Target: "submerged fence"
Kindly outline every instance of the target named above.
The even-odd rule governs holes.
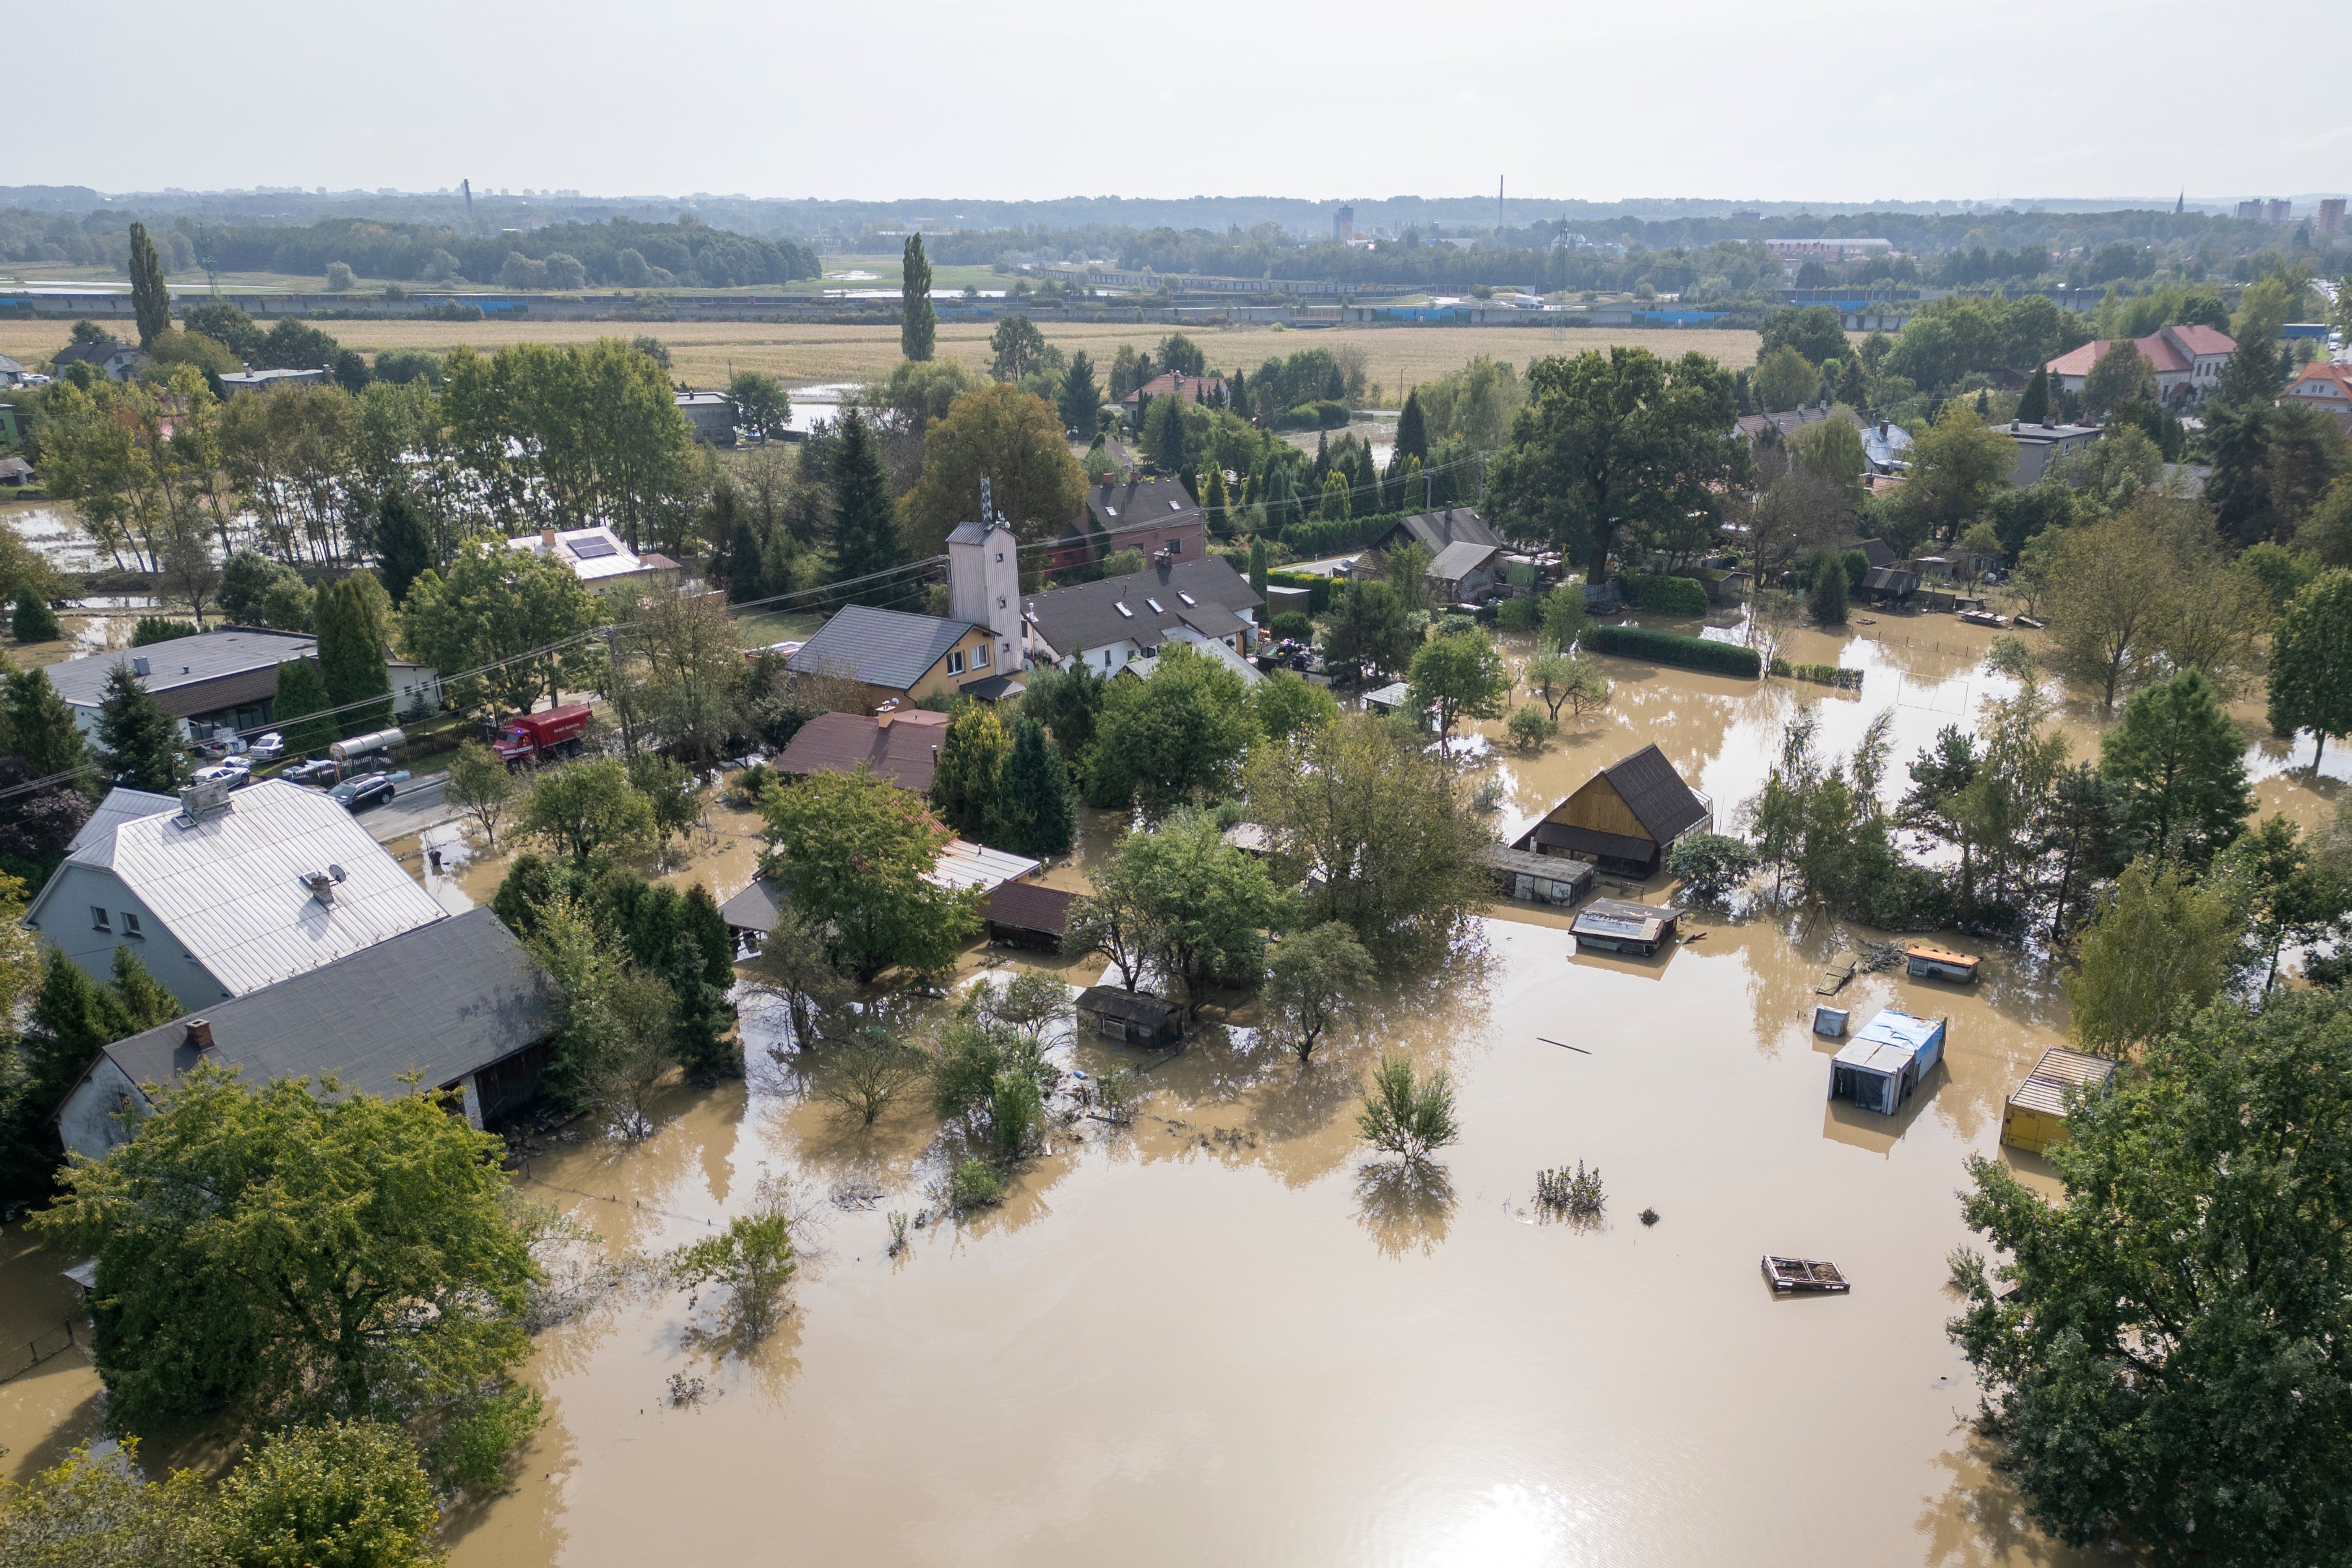
[[[8,1382],[79,1343],[75,1322],[68,1318],[59,1327],[21,1344],[0,1350],[0,1385]]]

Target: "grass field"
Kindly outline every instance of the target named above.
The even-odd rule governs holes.
[[[696,385],[722,385],[731,370],[756,369],[778,375],[789,387],[865,379],[887,371],[899,358],[898,328],[741,322],[642,323],[583,321],[335,320],[320,324],[344,346],[372,352],[398,347],[446,350],[464,342],[485,351],[518,340],[564,343],[649,332],[671,348],[674,377]],[[1213,329],[1193,332],[1214,367],[1253,370],[1267,357],[1315,347],[1360,346],[1367,356],[1367,374],[1392,399],[1398,388],[1441,377],[1483,353],[1523,366],[1530,358],[1635,344],[1670,357],[1695,349],[1736,370],[1754,363],[1759,338],[1753,331],[1643,329],[1362,327],[1299,330],[1273,328]],[[1045,324],[1044,336],[1067,351],[1082,348],[1103,368],[1123,342],[1148,349],[1172,329],[1165,324]],[[53,321],[0,321],[0,353],[25,361],[46,360],[69,340],[69,323]],[[987,365],[990,325],[942,324],[938,334],[939,351],[979,369]]]

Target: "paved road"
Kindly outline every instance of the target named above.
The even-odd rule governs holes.
[[[359,813],[359,817],[378,842],[385,842],[457,818],[460,810],[444,801],[445,774],[435,774],[413,782],[397,785],[394,800]]]

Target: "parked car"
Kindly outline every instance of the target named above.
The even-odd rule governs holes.
[[[341,773],[336,764],[327,759],[315,759],[294,765],[284,769],[278,776],[287,781],[323,789],[328,788],[339,780]]]
[[[329,790],[330,796],[354,812],[393,800],[395,792],[394,783],[387,776],[375,775],[348,780]]]
[[[226,782],[230,789],[241,789],[254,780],[249,767],[240,766],[235,761],[210,766],[197,769],[191,777],[191,782],[197,784]]]
[[[255,762],[266,762],[278,760],[284,756],[286,748],[282,736],[278,732],[268,732],[248,743],[247,753]]]

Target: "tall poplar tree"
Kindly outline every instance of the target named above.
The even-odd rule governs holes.
[[[2315,773],[2328,737],[2352,734],[2352,571],[2337,569],[2324,572],[2290,601],[2274,632],[2270,657],[2267,718],[2274,730],[2290,735],[2306,727],[2315,733],[2314,769]]]
[[[928,361],[933,357],[937,319],[929,297],[932,277],[919,233],[909,235],[905,244],[902,260],[902,352],[908,361]]]
[[[906,558],[898,529],[897,509],[878,451],[861,413],[854,408],[844,413],[832,476],[835,501],[834,575],[836,582],[862,577],[901,564]],[[904,589],[886,583],[866,585],[847,597],[877,602]]]
[[[170,326],[170,300],[158,252],[143,223],[132,222],[129,230],[130,246],[129,268],[134,310],[142,350],[149,349]]]

